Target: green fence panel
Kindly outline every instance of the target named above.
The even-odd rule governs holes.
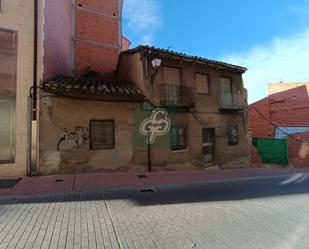
[[[288,156],[287,143],[286,139],[282,139],[262,138],[253,138],[252,143],[257,149],[259,155],[263,163],[275,164],[282,165],[288,165]]]

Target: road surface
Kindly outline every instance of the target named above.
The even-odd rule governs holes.
[[[307,173],[298,173],[285,177],[274,177],[207,183],[201,183],[181,185],[159,186],[140,192],[142,187],[119,190],[64,194],[51,194],[39,196],[0,199],[0,248],[139,248],[168,248],[172,249],[183,248],[187,249],[196,248],[222,249],[275,248],[280,249],[309,248],[309,181]]]

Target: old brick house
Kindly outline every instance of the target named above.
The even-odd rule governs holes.
[[[309,166],[309,148],[308,144],[309,138],[309,83],[284,83],[272,83],[268,85],[268,96],[250,105],[249,106],[249,125],[253,137],[287,138],[288,153],[290,164],[297,167],[304,166]]]
[[[44,76],[40,91],[39,118],[39,161],[38,174],[51,174],[79,172],[145,170],[150,162],[154,169],[190,169],[203,168],[216,164],[222,167],[244,167],[248,165],[247,120],[246,115],[246,93],[243,86],[242,75],[247,69],[225,63],[144,46],[124,51],[129,45],[129,41],[121,35],[121,18],[122,0],[107,1],[77,0],[75,1],[45,1],[44,10],[44,54],[43,58]],[[150,120],[154,122],[150,128],[143,130],[141,125]],[[167,124],[165,131],[161,130],[162,122]],[[154,143],[148,146],[146,142],[152,139]],[[151,129],[157,131],[150,134]]]

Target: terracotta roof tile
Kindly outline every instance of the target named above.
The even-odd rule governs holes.
[[[115,79],[104,79],[76,77],[60,77],[56,79],[48,82],[43,83],[43,90],[47,92],[63,96],[80,98],[87,99],[91,99],[105,101],[119,100],[132,101],[142,101],[145,97],[142,91],[138,89],[135,83],[131,81],[122,81]]]

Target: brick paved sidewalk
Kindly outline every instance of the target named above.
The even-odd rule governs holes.
[[[130,172],[126,173],[97,173],[87,174],[65,175],[30,177],[25,177],[11,189],[0,189],[0,196],[8,195],[46,193],[55,193],[76,192],[94,190],[131,187],[136,186],[158,185],[184,183],[204,182],[239,179],[247,178],[289,175],[302,172],[309,173],[309,169],[281,169],[251,168],[249,169],[213,170],[199,171],[170,171],[146,173],[134,173]]]

